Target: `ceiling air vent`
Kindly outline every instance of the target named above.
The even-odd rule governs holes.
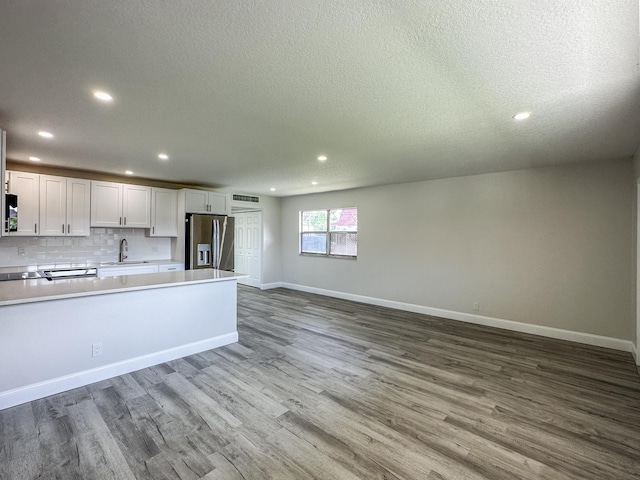
[[[233,200],[236,201],[249,202],[254,203],[258,203],[260,202],[260,198],[256,196],[243,195],[239,194],[233,194]]]

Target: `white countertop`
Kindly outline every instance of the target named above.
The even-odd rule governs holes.
[[[0,306],[87,296],[108,294],[129,291],[163,288],[190,284],[228,281],[245,277],[247,275],[213,269],[201,269],[197,270],[176,271],[125,276],[114,276],[101,278],[93,277],[55,280],[37,279],[19,280],[0,282]]]

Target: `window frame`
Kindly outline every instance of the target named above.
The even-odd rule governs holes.
[[[337,210],[347,210],[352,209],[357,212],[358,208],[356,207],[340,207],[336,208],[324,209],[320,208],[304,210],[299,211],[299,233],[298,237],[299,245],[299,255],[303,256],[322,257],[357,260],[357,255],[338,254],[331,252],[331,234],[334,233],[356,234],[356,250],[357,248],[357,234],[358,236],[357,224],[355,230],[342,230],[334,231],[330,230],[331,222],[331,212]],[[303,231],[303,214],[309,212],[319,212],[322,211],[326,212],[326,223],[325,230],[311,231]],[[326,236],[326,253],[308,252],[303,251],[303,236],[306,234],[322,234]]]

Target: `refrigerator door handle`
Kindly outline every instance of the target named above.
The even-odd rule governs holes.
[[[219,264],[219,223],[217,219],[213,219],[213,237],[212,241],[213,245],[213,259],[212,268],[218,268]]]
[[[220,268],[220,266],[222,262],[223,254],[224,242],[226,234],[227,224],[227,217],[224,217],[222,232],[221,233],[220,238],[219,259],[217,268]]]

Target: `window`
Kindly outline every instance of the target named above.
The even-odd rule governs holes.
[[[300,212],[300,253],[305,254],[357,258],[357,207],[336,209],[304,211]]]

